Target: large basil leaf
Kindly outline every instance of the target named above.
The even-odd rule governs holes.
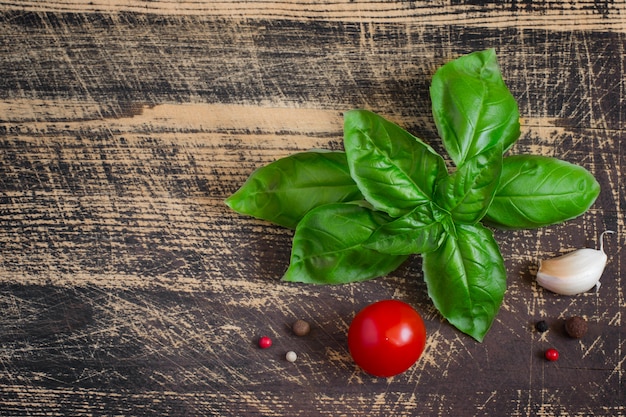
[[[365,280],[385,275],[397,268],[408,257],[388,255],[366,248],[363,244],[375,230],[391,219],[382,213],[354,204],[341,203],[321,206],[310,211],[297,226],[293,240],[290,265],[283,277],[285,281],[319,284],[339,284]]]
[[[445,178],[438,185],[434,197],[437,204],[443,209],[450,213],[454,221],[469,224],[473,224],[479,221],[485,214],[491,202],[499,182],[502,165],[502,151],[499,144],[465,161],[456,171]]]
[[[475,225],[456,224],[457,239],[448,234],[446,239],[437,250],[423,254],[423,271],[429,295],[435,306],[449,322],[463,332],[481,342],[488,331],[500,307],[506,288],[506,270],[497,243],[488,229],[479,223]]]
[[[384,224],[373,233],[364,246],[384,253],[396,255],[407,255],[423,253],[434,250],[439,246],[444,235],[444,228],[430,204],[424,204],[417,207],[411,212],[391,222]]]
[[[433,116],[444,145],[454,163],[458,166],[470,158],[493,146],[497,143],[501,144],[504,152],[510,148],[520,135],[519,112],[517,103],[503,81],[494,50],[490,49],[463,56],[448,63],[439,68],[433,77],[430,89]]]
[[[500,183],[493,200],[484,218],[485,222],[500,228],[535,228],[558,223],[574,218],[582,214],[593,204],[600,192],[600,186],[591,173],[584,168],[555,158],[536,155],[515,155],[504,158]]]
[[[324,204],[360,200],[364,198],[350,175],[345,152],[312,151],[294,154],[278,160],[254,171],[241,188],[224,201],[230,208],[242,214],[248,215],[294,229],[303,216],[311,209]]]
[[[344,143],[351,174],[363,194],[375,209],[384,211],[393,217],[398,217],[407,213],[417,206],[430,202],[437,180],[447,174],[444,160],[428,145],[395,124],[388,121],[376,114],[365,110],[354,110],[346,113],[344,119]]]

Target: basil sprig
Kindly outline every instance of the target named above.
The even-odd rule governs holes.
[[[360,281],[388,274],[401,265],[410,255],[421,254],[424,279],[434,305],[451,324],[480,342],[484,339],[501,305],[506,289],[506,272],[502,255],[491,231],[484,224],[498,228],[533,228],[559,223],[581,215],[592,205],[601,190],[595,178],[584,168],[553,158],[530,155],[503,156],[520,136],[518,105],[503,81],[494,50],[490,49],[463,56],[441,67],[434,75],[430,89],[433,116],[444,146],[455,167],[449,171],[444,160],[432,147],[395,124],[368,110],[351,110],[344,114],[344,152],[316,151],[298,153],[278,160],[255,171],[239,190],[225,201],[235,211],[295,229],[290,263],[283,280],[319,284],[336,284]]]

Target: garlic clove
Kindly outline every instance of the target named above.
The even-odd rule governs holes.
[[[600,283],[599,281],[607,262],[607,256],[603,249],[603,243],[601,243],[600,250],[588,248],[579,249],[567,254],[546,260],[540,262],[537,274],[537,283],[543,287],[553,292],[564,295],[573,295],[585,292],[591,289],[596,285],[599,289]],[[600,237],[601,242],[605,233],[614,233],[611,231],[604,231]]]
[[[543,287],[555,293],[566,295],[573,295],[588,291],[597,285],[602,274],[607,261],[607,256],[603,252],[593,249],[585,248],[551,259],[541,262],[539,270],[537,274],[537,282]]]

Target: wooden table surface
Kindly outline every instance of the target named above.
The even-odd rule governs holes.
[[[233,1],[191,0],[0,1],[0,416],[626,416],[626,331],[624,228],[626,156],[626,4],[622,1],[381,1],[321,0]],[[554,156],[583,166],[594,174],[603,190],[587,214],[560,225],[533,230],[495,231],[508,271],[508,290],[494,325],[482,344],[459,332],[443,320],[427,296],[419,256],[412,257],[392,275],[361,283],[328,287],[280,282],[289,260],[292,231],[231,212],[223,202],[258,167],[293,152],[317,148],[341,149],[343,111],[364,107],[380,113],[440,149],[427,95],[431,77],[439,66],[464,53],[495,47],[505,80],[520,106],[523,135],[512,151]],[[415,307],[426,320],[428,340],[424,356],[405,374],[386,379],[367,376],[351,360],[345,340],[353,314],[369,303],[386,298],[402,299]],[[582,247],[597,247],[601,231],[616,230],[604,243],[609,259],[599,291],[568,297],[544,291],[533,281],[538,261]],[[565,318],[584,315],[591,329],[582,340],[569,339],[562,329]],[[288,326],[300,317],[314,326],[308,337],[294,337]],[[260,350],[255,343],[263,333],[274,338],[272,349]],[[542,355],[549,346],[562,352],[559,362],[547,362]],[[543,318],[552,326],[541,335],[532,326]],[[299,353],[295,364],[283,359],[289,349]]]

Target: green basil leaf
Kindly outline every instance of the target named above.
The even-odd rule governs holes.
[[[383,211],[394,217],[402,216],[417,206],[430,202],[436,182],[447,173],[444,160],[428,145],[395,124],[374,113],[364,110],[355,110],[345,113],[344,124],[344,143],[351,174],[363,194],[375,209]]]
[[[396,269],[408,257],[388,255],[366,248],[364,244],[375,230],[392,219],[382,213],[354,204],[340,203],[321,206],[310,211],[298,225],[294,234],[290,264],[282,280],[318,284],[339,284],[365,280],[385,275]]]
[[[584,213],[593,204],[600,192],[600,186],[591,173],[584,168],[555,158],[536,155],[516,155],[504,158],[500,182],[491,205],[484,218],[485,222],[497,227],[506,228],[536,228],[558,223],[574,218]]]
[[[360,200],[364,198],[350,175],[345,152],[311,151],[294,154],[278,160],[256,170],[247,180],[242,187],[224,202],[236,212],[272,222],[279,225],[294,229],[303,216],[312,209],[324,204]]]
[[[454,221],[469,224],[473,224],[481,220],[485,214],[492,200],[498,184],[502,167],[502,151],[499,144],[465,161],[455,172],[449,175],[438,184],[434,198],[436,203],[443,209],[449,212]]]
[[[488,229],[479,223],[475,225],[456,224],[457,239],[449,235],[437,250],[423,254],[423,271],[429,295],[435,306],[449,322],[463,332],[481,342],[488,331],[501,305],[506,288],[506,270],[497,243]]]
[[[440,244],[445,232],[443,225],[437,218],[430,204],[424,204],[417,207],[411,212],[391,222],[384,224],[373,233],[364,246],[368,248],[376,250],[383,253],[395,255],[406,255],[417,254],[435,250]]]
[[[488,49],[463,56],[440,67],[433,77],[430,89],[433,116],[444,146],[457,167],[470,158],[493,146],[497,143],[501,144],[504,152],[510,148],[520,135],[519,112],[517,103],[503,81],[494,50]]]

